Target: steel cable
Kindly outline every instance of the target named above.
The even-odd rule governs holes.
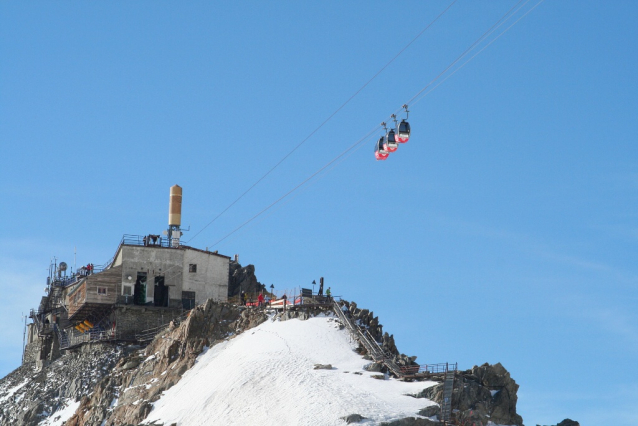
[[[485,32],[448,66],[425,86],[412,97],[409,102],[416,100],[415,103],[419,101],[425,96],[441,84],[482,52],[528,14],[545,0],[541,0],[502,32],[446,77],[429,91],[427,92],[417,100],[416,99],[435,82],[456,64],[473,50],[483,41],[492,34],[527,4],[531,0],[521,0],[510,9],[493,25]],[[358,147],[382,126],[376,126],[364,136],[303,181],[236,228],[210,246],[213,247],[220,243],[244,227],[267,211],[318,175],[354,149]],[[287,158],[294,150],[281,160],[277,165]],[[401,111],[399,108],[395,113]]]
[[[375,79],[390,65],[407,49],[418,39],[437,21],[459,0],[454,0],[419,33],[391,59],[376,73],[352,95],[342,104],[315,129],[280,160],[255,182],[237,198],[187,241],[189,243],[239,201],[246,195],[256,186],[268,176],[318,131],[326,124]]]

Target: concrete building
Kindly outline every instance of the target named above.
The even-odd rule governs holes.
[[[209,299],[219,302],[227,302],[230,278],[231,258],[220,254],[183,245],[180,240],[182,188],[176,185],[170,188],[169,219],[169,229],[162,235],[124,235],[112,259],[101,266],[88,265],[67,276],[67,264],[63,262],[51,264],[46,293],[37,310],[31,310],[30,315],[34,323],[30,323],[24,362],[35,362],[41,365],[59,356],[59,350],[70,349],[87,342],[98,341],[144,341],[152,336],[173,319],[177,319],[187,311]]]
[[[112,268],[121,268],[121,280],[119,287],[119,303],[151,306],[190,309],[210,298],[223,302],[227,301],[229,279],[230,257],[186,246],[180,246],[176,248],[157,245],[134,245],[125,241],[117,251]]]

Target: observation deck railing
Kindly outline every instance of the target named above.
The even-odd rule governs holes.
[[[426,374],[445,374],[450,370],[457,371],[457,363],[452,364],[448,363],[438,363],[436,364],[427,364],[404,366],[400,367],[402,372],[407,375]]]

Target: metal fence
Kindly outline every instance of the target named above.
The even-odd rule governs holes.
[[[174,318],[167,322],[161,325],[141,331],[135,334],[135,338],[137,342],[141,343],[145,343],[154,340],[155,336],[159,334],[168,328],[172,322],[177,326],[189,316],[191,311],[190,310],[183,313],[183,314],[178,317]]]
[[[63,330],[56,326],[54,328],[58,337],[60,345],[60,349],[66,349],[86,343],[94,342],[113,341],[120,339],[120,334],[116,328],[105,329],[101,327],[97,327],[85,332],[81,332],[73,328],[67,329],[68,331]]]
[[[135,245],[139,246],[160,247],[171,247],[169,239],[160,235],[155,235],[154,238],[152,236],[148,235],[143,236],[139,235],[128,234],[124,234],[120,243],[120,245]]]
[[[426,364],[418,365],[404,366],[400,367],[401,371],[406,375],[423,374],[440,374],[445,373],[449,371],[456,371],[458,367],[457,363],[452,364],[448,363],[438,363],[434,364]]]
[[[98,324],[88,331],[82,332],[74,328],[63,330],[56,325],[52,325],[52,330],[56,331],[60,345],[60,349],[67,349],[87,343],[104,342],[111,342],[123,340],[132,341],[131,336],[127,334],[116,326],[112,327],[107,327],[103,324]],[[135,333],[135,342],[143,344],[151,341],[155,336],[167,329],[171,322],[178,324],[185,320],[189,316],[190,312],[189,310],[178,317],[174,318],[167,322],[158,326],[140,331]]]
[[[37,330],[38,335],[50,334],[53,330],[53,325],[47,322],[43,322],[41,317],[43,313],[39,311],[35,311],[35,310],[31,308],[29,317],[32,318]]]
[[[404,375],[397,364],[393,360],[391,354],[384,350],[380,344],[374,339],[367,329],[363,329],[354,323],[350,317],[343,311],[343,305],[336,301],[333,301],[333,309],[335,313],[351,334],[351,336],[364,346],[375,362],[381,362],[394,374],[398,377],[400,377]]]

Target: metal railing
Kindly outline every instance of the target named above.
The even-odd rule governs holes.
[[[178,317],[172,319],[166,323],[158,326],[135,333],[135,338],[137,342],[142,343],[148,342],[152,340],[159,334],[168,328],[172,321],[177,325],[184,321],[189,316],[191,311],[190,310],[183,313]]]
[[[78,281],[78,276],[79,275],[75,274],[70,276],[66,276],[54,279],[52,283],[51,283],[53,287],[60,287],[64,288],[69,286],[73,284]]]
[[[404,366],[400,367],[401,371],[405,374],[413,375],[418,374],[444,374],[450,370],[457,371],[457,363],[452,364],[448,363],[438,363],[436,364],[427,364]]]
[[[87,343],[100,342],[111,342],[121,340],[125,337],[122,330],[115,327],[108,327],[108,321],[105,319],[96,325],[88,331],[82,332],[74,328],[68,328],[64,330],[54,324],[52,328],[57,335],[60,345],[60,349],[67,349]],[[189,315],[191,311],[186,311],[179,316],[161,325],[135,333],[135,341],[142,344],[147,343],[152,340],[155,336],[164,331],[169,326],[172,321],[178,324],[185,320]]]
[[[93,266],[93,272],[99,272],[104,271],[110,267],[114,261],[116,256],[122,245],[146,246],[153,247],[164,247],[168,248],[172,247],[168,238],[158,235],[154,243],[147,234],[146,236],[130,234],[124,234],[113,256],[103,264]]]
[[[73,328],[67,330],[69,331],[62,330],[56,326],[54,328],[58,336],[60,345],[60,349],[66,349],[86,343],[106,341],[114,341],[119,339],[120,334],[116,328],[105,329],[101,327],[95,327],[90,330],[85,332],[81,332]]]
[[[53,330],[52,324],[43,322],[41,318],[42,312],[31,309],[29,317],[32,318],[37,330],[39,336],[43,336],[42,335],[51,333]]]
[[[165,237],[160,236],[156,236],[156,238],[152,238],[148,235],[143,236],[139,235],[128,234],[124,234],[121,241],[120,245],[134,245],[138,246],[161,247],[171,247],[169,239]]]
[[[349,318],[345,314],[342,309],[342,305],[335,300],[333,304],[333,309],[339,318],[348,329],[354,339],[360,342],[366,349],[375,362],[382,362],[395,376],[400,377],[404,375],[397,364],[392,359],[392,355],[383,350],[381,346],[372,336],[367,329],[363,330],[358,326]]]

